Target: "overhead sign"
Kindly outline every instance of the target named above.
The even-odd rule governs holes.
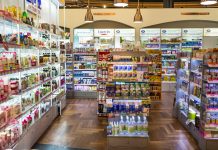
[[[114,36],[114,29],[94,29],[94,36],[98,37],[99,36]]]
[[[115,36],[126,36],[130,37],[131,36],[135,36],[135,29],[115,29]]]
[[[204,36],[218,36],[218,28],[204,28]]]
[[[74,29],[74,36],[93,36],[93,29]]]
[[[161,36],[181,36],[181,29],[161,29]]]
[[[182,35],[185,36],[203,36],[203,28],[183,28],[182,31]]]
[[[141,29],[140,32],[140,36],[152,36],[150,37],[156,36],[160,36],[160,29],[156,28],[157,29],[151,28],[149,29]]]

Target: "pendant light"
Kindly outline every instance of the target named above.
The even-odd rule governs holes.
[[[217,0],[201,0],[201,3],[199,4],[204,5],[212,5],[217,3]]]
[[[138,4],[135,16],[134,17],[134,23],[142,23],[143,22],[143,18],[140,11],[139,0],[138,0]]]
[[[114,6],[119,7],[124,7],[128,6],[128,0],[114,0]]]
[[[87,11],[85,17],[85,22],[89,23],[94,21],[93,17],[90,6],[89,1],[89,0],[88,1],[88,6]]]

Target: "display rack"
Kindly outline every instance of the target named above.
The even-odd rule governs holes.
[[[114,51],[132,51],[134,50],[135,42],[135,29],[115,29],[115,47]]]
[[[181,46],[181,29],[172,29],[174,28],[169,29],[165,28],[167,29],[161,29],[161,41],[162,59],[162,72],[163,70],[162,79],[163,87],[165,87],[164,91],[170,91],[170,88],[172,88],[175,87],[176,79],[177,54],[180,50]],[[176,89],[174,88],[173,92]]]
[[[150,99],[155,100],[161,100],[161,62],[160,64],[161,57],[161,53],[158,51],[130,51],[98,52],[98,74],[97,78],[98,84],[98,112],[99,116],[105,115],[112,116],[116,115],[124,111],[143,112],[147,114],[150,106]],[[117,109],[119,106],[120,108],[122,104],[124,110]],[[125,106],[128,104],[129,108]],[[140,91],[142,92],[135,92]]]
[[[75,29],[74,32],[74,43],[73,62],[73,66],[72,71],[73,69],[74,82],[73,80],[74,88],[74,98],[96,98],[96,89],[97,85],[96,74],[96,62],[97,57],[96,52],[94,48],[94,42],[95,44],[94,37],[94,30],[92,29]]]
[[[187,58],[180,62],[182,67],[178,70],[177,83],[177,97],[176,104],[177,108],[179,108],[177,113],[178,117],[181,122],[190,132],[193,136],[198,142],[201,149],[210,149],[212,144],[216,145],[217,135],[218,135],[216,119],[217,112],[216,107],[216,101],[217,97],[216,88],[216,77],[218,52],[217,49],[200,50],[192,50],[191,59],[187,59]]]
[[[202,91],[201,90],[202,96],[201,107],[201,131],[205,139],[217,139],[218,135],[218,116],[217,118],[218,112],[217,104],[218,98],[218,93],[217,89],[218,85],[218,80],[217,76],[218,72],[218,49],[214,49],[212,52],[208,52],[204,57],[203,64]]]
[[[114,50],[115,44],[115,36],[114,29],[94,29],[94,37],[95,45],[94,43],[95,50],[96,52],[105,51],[112,51],[113,48]]]
[[[142,29],[140,30],[141,42],[141,46],[143,49],[144,50],[149,50],[151,49],[156,50],[160,50],[160,40],[161,42],[160,35],[160,29],[150,28],[146,29]]]
[[[38,12],[44,11],[50,5],[55,10],[48,10],[49,12],[54,11],[58,15],[59,5],[58,1],[45,1],[40,5],[38,5],[38,1],[33,5],[37,6],[37,12],[32,12],[29,6],[34,4],[24,1],[8,1],[2,1],[4,10],[0,9],[0,31],[1,35],[0,44],[0,88],[1,92],[0,97],[0,149],[30,149],[34,141],[23,141],[30,130],[37,130],[39,123],[49,126],[48,122],[41,122],[46,114],[56,109],[58,103],[63,106],[65,105],[65,82],[61,82],[63,78],[61,76],[62,70],[61,63],[66,63],[60,56],[63,54],[60,49],[60,40],[62,37],[57,33],[61,31],[58,28],[57,16],[53,16],[54,18],[50,20],[50,24],[42,23],[46,16],[39,15]],[[37,139],[42,135],[38,135],[34,137]],[[40,19],[40,29],[38,22]],[[47,17],[50,16],[50,12]]]

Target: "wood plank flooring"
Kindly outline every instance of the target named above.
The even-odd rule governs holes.
[[[66,146],[76,148],[83,148],[95,150],[106,150],[107,144],[106,134],[105,130],[107,123],[107,118],[97,117],[96,112],[97,108],[96,100],[68,100],[68,104],[61,117],[58,117],[43,136],[39,140],[37,143],[42,144],[50,144]],[[172,117],[173,98],[176,97],[171,93],[163,93],[163,100],[160,102],[156,102],[152,104],[152,109],[150,114],[149,123],[149,133],[150,139],[148,147],[149,150],[199,150],[197,143],[188,132],[182,126],[176,119]]]

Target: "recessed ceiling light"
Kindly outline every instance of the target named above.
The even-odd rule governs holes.
[[[217,3],[217,0],[201,0],[201,3],[199,4],[204,5],[212,5]]]
[[[106,5],[103,5],[103,8],[106,8]]]
[[[128,6],[128,0],[114,0],[114,6],[119,7],[124,7]]]

